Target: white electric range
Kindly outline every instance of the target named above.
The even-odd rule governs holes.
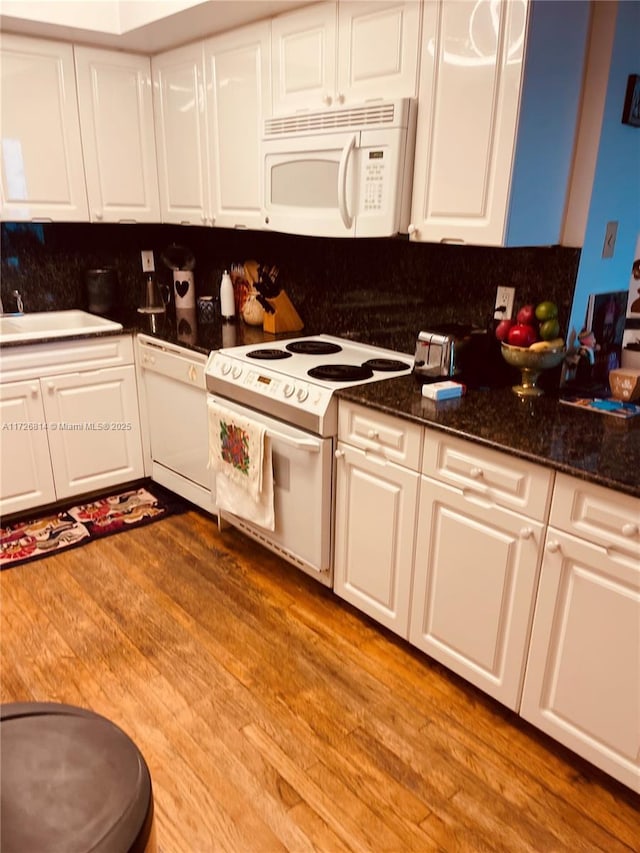
[[[327,335],[320,335],[224,349],[211,353],[204,371],[210,403],[265,427],[273,462],[275,530],[271,531],[235,514],[219,508],[219,516],[328,586],[333,583],[333,510],[338,404],[336,390],[408,374],[413,370],[413,356]]]
[[[275,342],[222,349],[211,354],[205,371],[207,387],[210,392],[258,410],[321,436],[331,436],[337,433],[337,402],[334,392],[339,389],[410,373],[413,367],[413,356],[327,335],[320,335]]]

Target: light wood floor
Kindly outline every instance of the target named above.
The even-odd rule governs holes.
[[[507,710],[353,610],[320,585],[234,531],[219,535],[214,520],[195,510],[0,574],[2,666],[1,701],[56,701],[88,707],[118,723],[135,741],[147,760],[153,780],[159,850],[163,853],[207,853],[211,851],[398,851],[637,851],[640,840],[640,814],[631,792],[536,731]]]

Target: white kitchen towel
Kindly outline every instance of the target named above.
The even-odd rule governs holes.
[[[274,493],[271,448],[268,436],[265,441],[263,480],[263,489],[258,501],[254,501],[242,488],[232,481],[223,473],[216,473],[216,491],[215,502],[218,509],[228,511],[269,531],[275,531]]]
[[[238,414],[208,397],[209,431],[209,466],[216,474],[216,502],[217,506],[268,529],[275,530],[272,460],[271,446],[264,426],[245,416]]]

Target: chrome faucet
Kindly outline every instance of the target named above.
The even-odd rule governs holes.
[[[6,312],[6,315],[5,314],[4,307],[1,297],[0,300],[0,315],[4,316],[12,316],[20,315],[24,314],[24,306],[22,298],[20,292],[17,290],[13,290],[10,295],[15,298],[16,302],[16,310],[13,312]]]
[[[12,294],[16,299],[16,305],[17,313],[22,314],[24,313],[24,307],[22,298],[18,290],[13,290]]]

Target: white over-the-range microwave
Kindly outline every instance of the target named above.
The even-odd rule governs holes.
[[[332,237],[385,237],[408,231],[410,216],[417,104],[413,99],[371,101],[357,106],[271,118],[265,121],[262,143],[262,175],[264,183],[264,228],[293,234]]]

